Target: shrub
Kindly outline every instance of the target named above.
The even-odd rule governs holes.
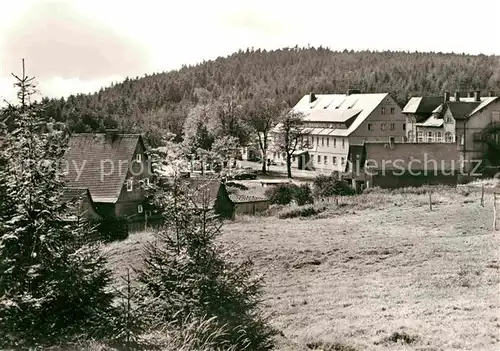
[[[355,191],[350,185],[347,181],[340,179],[338,175],[334,173],[334,174],[328,176],[326,175],[318,175],[313,182],[314,190],[314,195],[317,197],[328,197],[338,195],[354,195]]]
[[[315,201],[313,201],[312,191],[309,185],[305,184],[304,184],[300,186],[295,190],[295,197],[294,197],[297,204],[297,205],[302,206],[307,204],[311,204]]]
[[[94,220],[93,223],[96,227],[96,234],[95,239],[100,241],[107,242],[126,239],[128,236],[128,223],[126,217],[110,216],[98,220]]]
[[[278,215],[278,218],[283,219],[302,217],[309,217],[318,214],[322,212],[322,210],[314,207],[313,205],[309,204],[308,205],[302,206],[296,206],[282,210]]]
[[[283,184],[281,185],[272,187],[265,191],[265,195],[269,200],[271,204],[285,205],[290,203],[291,201],[295,199],[295,195],[299,187],[294,184]]]

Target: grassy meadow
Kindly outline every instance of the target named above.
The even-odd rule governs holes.
[[[499,231],[492,231],[493,195],[487,189],[483,207],[480,202],[481,192],[477,189],[437,187],[432,190],[432,211],[426,189],[409,189],[392,192],[380,190],[349,198],[340,198],[337,206],[332,200],[317,205],[323,212],[313,217],[292,219],[278,219],[271,210],[267,216],[240,218],[225,225],[220,241],[238,259],[251,258],[257,272],[266,276],[264,311],[282,333],[276,342],[280,350],[498,350],[500,346],[500,270]],[[131,234],[127,240],[107,245],[104,250],[110,255],[110,264],[117,277],[125,273],[128,266],[140,266],[142,243],[154,239],[150,232]]]

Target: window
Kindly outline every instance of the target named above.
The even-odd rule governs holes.
[[[143,206],[142,205],[138,205],[137,209],[138,213],[143,213]]]
[[[442,141],[442,133],[440,132],[436,132],[435,135],[435,141],[439,143],[443,142]]]
[[[448,114],[446,114],[444,120],[445,123],[451,123],[453,122],[453,118]]]
[[[342,148],[345,148],[345,140],[343,137],[342,142]]]
[[[138,153],[137,155],[136,153],[136,160],[137,162],[141,162],[142,160],[142,156],[141,158],[142,155]]]
[[[143,180],[143,184],[147,186],[151,185],[150,184],[150,182],[149,178],[144,178]]]
[[[427,142],[433,142],[433,134],[432,132],[428,132],[427,135]]]
[[[296,161],[296,157],[294,154],[292,157],[292,162],[295,162]]]
[[[335,149],[336,145],[336,138],[334,138],[333,141],[333,146]]]
[[[384,115],[386,114],[386,109],[387,108],[383,107],[381,109],[381,114]]]
[[[395,108],[391,108],[390,110],[390,114],[395,114]]]
[[[327,148],[329,145],[329,137],[327,137],[326,142]]]
[[[345,158],[343,157],[341,157],[341,165],[345,165]]]
[[[314,161],[314,154],[310,154],[310,162],[313,163]]]
[[[276,159],[276,155],[277,156],[276,152],[273,152],[273,159]]]
[[[406,125],[407,124],[403,123],[403,131],[407,130],[406,129]]]
[[[449,132],[445,132],[445,141],[448,143],[453,143],[454,141],[453,133]]]
[[[395,125],[396,124],[392,123],[390,125],[390,130],[393,131],[395,130]]]
[[[418,131],[417,136],[418,143],[419,142],[423,142],[423,133],[422,131]]]
[[[337,159],[334,155],[332,158],[332,164],[336,165],[335,164],[337,163]]]
[[[311,140],[311,146],[314,146],[314,137],[312,137]]]
[[[316,140],[317,145],[319,146],[319,137],[317,137]]]
[[[324,146],[325,142],[325,138],[323,137],[321,138],[322,144],[321,142],[322,146]]]
[[[368,130],[372,130],[372,124],[370,123],[369,122],[367,126]]]
[[[320,164],[321,162],[321,156],[319,155],[317,155],[317,163]]]
[[[460,145],[464,145],[465,141],[465,137],[464,134],[461,134],[460,137]]]
[[[413,142],[414,140],[414,134],[412,130],[408,131],[408,140],[409,142]]]
[[[129,192],[133,191],[133,181],[134,180],[130,179],[128,180],[127,181],[127,191]]]
[[[385,130],[386,129],[386,125],[387,124],[383,123],[381,125],[381,130]]]
[[[324,163],[325,165],[328,164],[328,160],[327,156],[324,156]]]

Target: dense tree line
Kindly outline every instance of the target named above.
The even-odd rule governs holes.
[[[219,111],[227,110],[231,115],[232,104],[242,106],[237,118],[246,118],[261,99],[269,98],[292,106],[307,92],[326,93],[343,92],[350,88],[357,88],[364,92],[390,92],[402,106],[412,95],[440,94],[444,91],[465,90],[500,91],[500,59],[496,56],[457,54],[405,52],[335,51],[325,48],[300,48],[296,47],[269,51],[257,49],[241,50],[229,56],[167,72],[126,79],[94,94],[70,96],[66,99],[46,99],[48,112],[61,121],[68,122],[72,130],[79,132],[99,130],[108,126],[117,127],[126,132],[147,132],[154,143],[156,136],[165,131],[175,134],[177,142],[182,139],[185,120],[195,107],[213,105]],[[250,134],[235,123],[223,127],[233,136],[243,140]]]

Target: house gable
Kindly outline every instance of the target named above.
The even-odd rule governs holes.
[[[105,203],[114,204],[117,202],[123,188],[124,183],[129,170],[130,162],[141,139],[140,135],[136,134],[122,134],[110,135],[103,133],[97,134],[76,134],[71,137],[64,158],[67,163],[67,171],[65,176],[68,187],[73,187],[88,188],[93,201],[97,203]]]

